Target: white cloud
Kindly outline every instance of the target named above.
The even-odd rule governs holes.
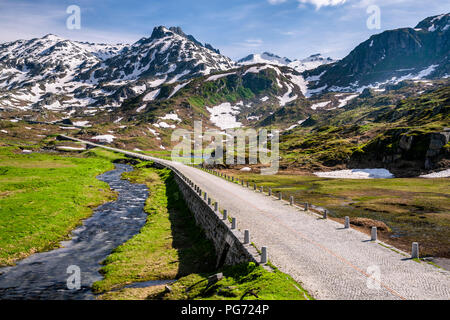
[[[138,40],[143,36],[138,34],[111,30],[107,30],[95,29],[87,27],[83,24],[83,14],[82,12],[81,30],[69,30],[66,26],[66,19],[68,15],[65,10],[66,6],[56,7],[39,3],[29,3],[7,0],[0,2],[0,43],[4,42],[41,37],[46,34],[51,33],[67,39],[102,43],[133,43]]]
[[[317,10],[324,6],[335,6],[343,4],[347,1],[345,0],[297,0],[300,4],[304,4],[308,3],[314,5],[315,5]]]
[[[286,0],[268,0],[269,3],[273,5],[281,4],[282,3],[286,2]]]
[[[260,47],[263,43],[264,42],[260,39],[249,39],[239,44],[243,45],[241,46],[250,47]]]

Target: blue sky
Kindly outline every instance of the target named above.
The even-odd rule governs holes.
[[[390,29],[402,27],[413,27],[421,20],[426,17],[450,12],[450,1],[446,0],[257,0],[169,0],[160,1],[126,0],[105,0],[99,1],[77,0],[0,0],[0,42],[39,37],[49,33],[76,40],[112,43],[122,42],[131,43],[141,38],[150,36],[154,27],[159,25],[172,26],[180,26],[186,33],[194,35],[199,41],[210,43],[224,54],[234,59],[240,58],[248,54],[269,51],[292,59],[305,57],[318,52],[336,58],[341,58],[347,54],[358,44],[374,34]],[[70,5],[78,5],[81,9],[81,30],[67,30],[66,25],[67,14],[65,9]],[[381,29],[368,29],[366,23],[369,15],[366,11],[370,5],[377,5],[381,11]]]

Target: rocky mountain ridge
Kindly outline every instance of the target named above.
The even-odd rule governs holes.
[[[414,28],[404,28],[389,30],[373,36],[359,45],[343,59],[335,63],[321,66],[313,70],[306,71],[304,75],[306,79],[311,79],[309,87],[316,92],[337,91],[357,91],[361,92],[368,87],[379,87],[384,84],[398,83],[404,80],[433,79],[450,77],[450,65],[449,61],[450,43],[450,13],[427,18],[422,21]]]

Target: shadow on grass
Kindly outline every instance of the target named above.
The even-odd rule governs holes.
[[[207,273],[215,271],[216,257],[214,247],[210,240],[207,239],[203,231],[196,223],[194,216],[187,207],[178,186],[175,181],[173,172],[169,171],[163,179],[166,186],[167,207],[171,226],[171,232],[173,240],[172,246],[178,251],[179,261],[179,267],[176,278],[179,278],[194,273]]]

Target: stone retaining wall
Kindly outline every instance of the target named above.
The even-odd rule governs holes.
[[[191,187],[189,182],[176,173],[175,177],[180,190],[188,207],[194,215],[197,223],[205,232],[207,238],[213,242],[216,251],[217,259],[217,267],[224,265],[233,265],[244,262],[253,262],[258,263],[259,259],[259,255],[255,248],[250,244],[243,244],[244,240],[244,235],[236,229],[231,230],[231,224],[228,219],[224,220],[221,211],[214,211],[214,207],[210,205]]]
[[[149,161],[153,161],[158,168],[168,168],[173,171],[175,178],[177,184],[189,209],[193,212],[196,222],[204,231],[207,238],[213,242],[217,258],[217,268],[226,265],[233,265],[245,262],[252,262],[259,263],[261,260],[260,255],[256,249],[250,244],[244,244],[244,235],[236,229],[231,229],[231,223],[226,219],[222,219],[222,215],[219,211],[215,211],[213,206],[208,204],[195,189],[192,181],[191,181],[175,168],[164,162],[144,155],[105,146],[98,144],[70,137],[60,134],[60,138],[84,143],[89,146],[103,148],[112,151],[121,153],[133,158]]]

